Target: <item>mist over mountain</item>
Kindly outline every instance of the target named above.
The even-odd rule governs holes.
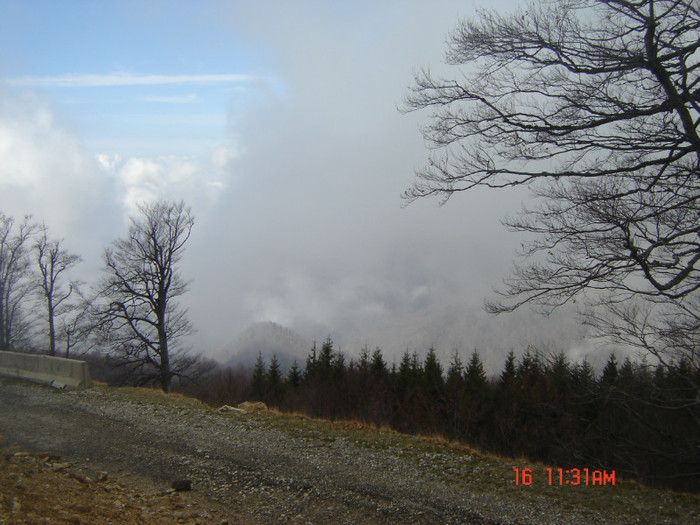
[[[546,317],[526,309],[499,316],[490,315],[467,301],[456,299],[452,302],[432,304],[426,299],[419,307],[370,315],[358,313],[348,314],[341,324],[298,322],[288,326],[270,321],[253,323],[221,350],[219,359],[223,364],[252,366],[260,353],[267,363],[274,354],[285,373],[295,359],[302,367],[314,342],[319,346],[328,336],[332,339],[336,350],[341,350],[348,360],[357,358],[365,346],[371,351],[380,347],[387,364],[398,363],[404,351],[415,352],[422,358],[432,346],[443,365],[447,367],[455,351],[465,363],[473,351],[478,351],[488,372],[498,375],[511,349],[518,357],[529,349],[546,353],[565,352],[572,361],[588,360],[594,367],[600,368],[608,356],[610,349],[586,337],[586,331],[572,311],[563,310]]]
[[[609,348],[598,341],[587,338],[587,332],[575,315],[569,311],[556,312],[546,317],[525,308],[506,315],[495,316],[488,314],[478,307],[469,306],[466,300],[444,303],[399,314],[376,315],[374,319],[362,318],[361,323],[346,323],[334,329],[307,331],[304,326],[294,327],[302,334],[312,333],[318,342],[323,334],[330,334],[335,344],[349,358],[356,358],[363,347],[368,347],[371,351],[379,346],[388,364],[399,363],[403,352],[416,353],[422,358],[432,346],[443,366],[447,368],[455,350],[464,363],[475,349],[479,352],[487,372],[497,374],[501,371],[507,355],[512,350],[518,357],[529,349],[545,353],[556,353],[562,351],[573,361],[587,360],[596,367],[602,365],[610,352]]]
[[[252,366],[260,353],[267,363],[273,355],[277,357],[282,371],[286,372],[295,360],[302,366],[308,353],[314,343],[293,330],[276,323],[267,321],[255,323],[246,328],[239,336],[222,350],[222,360],[226,365],[233,366],[240,364],[247,366]]]
[[[32,214],[84,260],[80,280],[95,282],[100,278],[104,248],[125,232],[137,203],[156,199],[185,200],[197,218],[180,270],[193,285],[180,301],[197,331],[182,342],[185,347],[227,363],[233,356],[253,362],[258,353],[299,359],[301,365],[314,340],[321,344],[330,335],[337,349],[354,359],[365,345],[372,350],[378,346],[391,365],[407,350],[423,356],[432,345],[445,365],[456,348],[464,360],[476,348],[480,351],[486,367],[501,368],[507,351],[519,352],[529,344],[573,351],[576,359],[586,346],[579,345],[580,325],[573,316],[559,315],[546,319],[526,310],[494,318],[482,312],[481,301],[511,275],[513,258],[522,239],[503,228],[500,219],[531,201],[525,187],[494,193],[479,187],[438,208],[434,201],[416,202],[404,209],[400,196],[411,182],[417,166],[425,165],[426,148],[419,130],[425,118],[415,112],[405,115],[397,110],[417,67],[430,66],[437,73],[443,67],[444,35],[471,8],[463,2],[413,3],[399,18],[392,3],[350,3],[342,7],[321,1],[301,5],[279,2],[274,10],[256,3],[213,2],[207,15],[193,16],[198,7],[182,5],[162,17],[158,9],[141,11],[144,23],[134,27],[132,17],[104,16],[109,35],[130,35],[134,48],[116,47],[113,63],[137,73],[105,70],[104,63],[88,52],[79,63],[75,50],[89,50],[91,23],[76,24],[75,31],[51,36],[28,28],[38,19],[31,7],[13,9],[4,20],[22,33],[47,37],[45,50],[53,56],[49,70],[32,61],[44,51],[26,56],[29,41],[19,45],[10,31],[0,32],[4,50],[17,58],[8,62],[3,78],[13,89],[0,89],[0,134],[12,148],[0,148],[2,211],[16,218]],[[148,42],[204,29],[203,38],[191,39],[207,48],[193,49],[190,67]],[[50,3],[40,15],[51,21],[65,10]],[[25,63],[37,70],[35,78],[10,65]],[[140,71],[138,64],[162,64],[162,72]],[[249,49],[253,53],[240,61],[230,59]],[[111,45],[120,38],[100,38],[100,44]],[[74,9],[74,16],[87,16],[85,10]]]

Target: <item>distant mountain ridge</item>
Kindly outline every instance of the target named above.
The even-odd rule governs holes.
[[[446,306],[416,311],[394,318],[378,315],[343,331],[321,325],[311,325],[289,328],[274,322],[261,322],[252,324],[220,351],[218,360],[226,365],[242,365],[252,367],[260,352],[267,363],[274,354],[285,373],[295,359],[302,368],[314,342],[320,346],[327,337],[332,337],[335,350],[342,350],[347,360],[357,359],[362,348],[367,347],[371,351],[378,347],[382,350],[385,361],[391,365],[400,363],[403,352],[416,353],[422,359],[429,348],[434,347],[444,369],[448,367],[456,349],[462,361],[466,361],[474,350],[478,350],[488,374],[500,374],[508,351],[513,350],[518,357],[531,347],[546,353],[564,351],[572,361],[578,362],[585,358],[596,367],[603,367],[612,348],[584,337],[585,332],[578,318],[570,312],[556,312],[546,318],[530,310],[520,310],[506,316],[493,316],[469,307],[465,302],[456,301]],[[617,348],[618,356],[622,350]]]
[[[312,346],[313,342],[293,330],[273,322],[259,322],[251,325],[238,336],[225,350],[224,364],[234,366],[238,364],[253,365],[260,353],[267,363],[274,354],[277,358],[284,373],[291,367],[295,359],[301,368],[304,364],[305,360]]]

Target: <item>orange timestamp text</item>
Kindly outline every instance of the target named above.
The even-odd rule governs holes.
[[[555,468],[546,468],[548,484],[563,486],[570,485],[574,486],[581,485],[615,485],[615,471],[597,470],[586,468],[573,468],[569,469]],[[533,481],[533,469],[527,468],[514,468],[516,480],[516,485],[531,485]]]

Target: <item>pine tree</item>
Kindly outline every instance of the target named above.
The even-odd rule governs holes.
[[[464,368],[456,348],[453,353],[447,375],[445,390],[446,390],[445,403],[445,411],[448,421],[450,436],[457,438],[463,433],[462,424],[462,418],[467,402],[466,388],[464,376]]]
[[[473,395],[482,392],[486,386],[487,380],[481,359],[477,350],[474,350],[471,357],[465,373],[465,380],[468,391]]]
[[[333,358],[333,342],[329,336],[323,344],[316,364],[321,381],[330,382]]]
[[[508,354],[505,362],[504,367],[499,379],[499,386],[503,388],[509,388],[515,384],[516,380],[517,368],[515,356],[513,351],[511,350]]]
[[[361,373],[365,373],[369,371],[370,365],[370,359],[371,359],[369,350],[366,344],[362,349],[360,353],[358,367]]]
[[[345,357],[340,349],[333,354],[329,379],[330,383],[330,389],[329,394],[332,398],[332,405],[330,417],[333,420],[340,417],[346,417],[350,414],[351,408],[350,396],[347,379],[348,373],[345,362]]]
[[[265,386],[266,368],[261,352],[260,351],[254,367],[251,384],[251,393],[254,399],[259,400],[264,400],[266,392]]]
[[[265,401],[274,405],[275,407],[280,405],[283,395],[283,389],[281,369],[276,355],[273,355],[270,362],[265,378]]]
[[[585,358],[583,362],[573,368],[572,373],[573,382],[577,392],[581,394],[588,394],[592,392],[595,381],[595,374],[592,366]]]
[[[304,381],[307,383],[311,383],[313,380],[316,373],[317,357],[317,347],[316,342],[314,342],[310,351],[308,355],[307,355],[304,373]]]
[[[463,383],[463,376],[464,368],[457,349],[455,349],[452,356],[449,368],[447,374],[447,384],[448,388],[453,387],[459,385]]]
[[[288,373],[286,380],[287,385],[293,390],[298,389],[301,383],[302,379],[302,373],[299,368],[298,364],[296,360],[294,360]]]
[[[370,365],[371,376],[375,379],[385,379],[388,373],[386,362],[384,360],[381,349],[377,347],[373,353]]]
[[[443,369],[436,355],[435,349],[431,346],[426,356],[423,367],[423,381],[424,389],[429,399],[433,402],[438,402],[442,397],[444,386]]]
[[[331,368],[332,382],[335,384],[339,384],[343,382],[346,374],[345,356],[340,350],[334,354],[331,364]]]
[[[631,388],[637,381],[635,366],[632,362],[629,357],[626,357],[624,361],[618,370],[618,380],[623,388],[631,389]]]
[[[604,385],[611,385],[616,382],[618,375],[617,362],[615,354],[611,353],[607,362],[603,370],[600,382]]]
[[[544,369],[539,351],[534,351],[529,347],[526,352],[522,357],[519,363],[516,376],[525,390],[532,391],[541,387],[543,383]]]
[[[395,378],[395,390],[398,397],[405,403],[404,396],[407,396],[418,388],[421,374],[418,365],[417,357],[415,354],[411,355],[408,351],[405,351],[400,362]]]

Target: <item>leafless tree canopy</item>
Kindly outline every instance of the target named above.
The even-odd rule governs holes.
[[[189,284],[176,271],[194,222],[191,210],[182,203],[160,202],[139,206],[139,215],[133,218],[126,238],[116,240],[105,252],[106,276],[99,294],[106,299],[100,315],[102,327],[112,347],[126,357],[134,372],[142,375],[145,380],[157,379],[164,391],[169,392],[172,377],[181,373],[183,363],[190,363],[185,356],[173,351],[178,338],[190,333],[192,328],[185,311],[177,306],[175,299],[185,293]]]
[[[61,246],[61,241],[49,239],[47,228],[45,225],[34,247],[36,262],[39,270],[40,278],[39,296],[44,305],[48,327],[49,355],[56,356],[56,348],[57,336],[70,335],[70,330],[66,335],[66,329],[74,320],[65,319],[68,313],[75,313],[74,318],[78,316],[77,310],[81,308],[79,302],[71,302],[71,297],[80,299],[75,282],[64,283],[68,271],[82,260],[80,256],[68,252]],[[70,346],[70,338],[66,339],[66,354],[68,354]],[[57,321],[62,322],[57,331],[56,325]]]
[[[21,223],[16,224],[14,219],[0,212],[0,350],[9,350],[17,348],[17,340],[22,338],[26,331],[25,321],[22,317],[22,309],[23,299],[32,292],[33,283],[30,277],[30,266],[26,244],[36,228],[27,216]]]
[[[536,198],[535,205],[504,221],[509,229],[534,234],[523,250],[527,258],[501,292],[501,300],[486,305],[493,312],[509,311],[525,303],[535,303],[547,310],[567,302],[585,290],[609,307],[606,315],[598,311],[590,320],[614,335],[649,345],[648,334],[662,330],[678,342],[685,337],[685,348],[697,361],[700,273],[700,175],[700,4],[695,0],[541,0],[510,16],[481,11],[477,20],[461,22],[450,37],[446,61],[457,69],[453,79],[435,78],[427,69],[419,73],[406,101],[406,111],[429,109],[432,119],[422,132],[434,151],[405,196],[408,201],[433,194],[447,201],[453,194],[479,186],[499,189],[526,184]],[[624,331],[637,331],[631,338]]]

